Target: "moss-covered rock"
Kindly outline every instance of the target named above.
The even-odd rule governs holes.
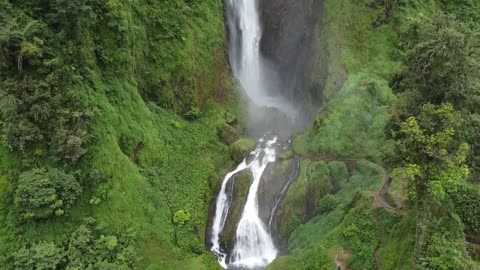
[[[281,160],[291,160],[294,156],[294,154],[292,150],[290,148],[289,150],[281,151],[277,156],[278,159]]]
[[[298,179],[291,186],[282,205],[283,212],[278,221],[274,226],[274,230],[283,238],[287,238],[294,229],[302,224],[312,217],[320,199],[327,194],[331,193],[333,189],[329,168],[325,162],[321,161],[317,162],[313,162],[306,160],[302,160],[300,173]]]
[[[273,230],[283,238],[287,238],[293,230],[304,222],[306,207],[305,201],[308,181],[307,172],[311,162],[307,160],[302,160],[300,163],[300,173],[297,179],[291,186],[288,191],[285,199],[282,203],[282,208],[283,212],[274,226]]]
[[[249,138],[241,138],[235,142],[230,146],[231,154],[232,158],[237,162],[241,161],[253,150],[255,146],[255,142],[253,139]]]
[[[223,142],[229,145],[230,145],[239,140],[241,138],[240,137],[235,129],[231,125],[225,124],[223,127],[218,130],[219,136]]]
[[[292,142],[292,150],[294,154],[302,156],[306,156],[308,154],[307,135],[309,134],[301,134],[294,136]]]
[[[263,173],[258,192],[259,210],[259,214],[264,223],[268,224],[274,207],[277,200],[283,200],[282,191],[286,186],[292,183],[298,174],[297,171],[299,168],[297,159],[291,159],[287,160],[278,160],[274,163],[269,164]]]
[[[226,111],[224,116],[225,118],[225,122],[229,125],[234,126],[238,124],[238,119],[236,115],[230,112]]]

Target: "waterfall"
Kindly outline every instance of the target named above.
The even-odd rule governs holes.
[[[266,64],[260,53],[260,41],[262,36],[262,32],[257,5],[257,0],[226,0],[227,10],[227,24],[229,31],[229,55],[233,73],[251,102],[258,106],[274,108],[278,109],[294,119],[299,112],[283,96],[279,95],[278,87],[278,81],[274,71],[267,71]]]
[[[222,267],[226,268],[229,266],[245,268],[251,269],[266,266],[276,258],[277,252],[267,228],[259,216],[258,201],[257,195],[260,181],[263,173],[269,162],[275,162],[276,156],[275,144],[278,138],[275,137],[269,140],[261,138],[257,147],[251,154],[253,158],[248,165],[245,160],[233,171],[227,174],[223,181],[221,189],[216,202],[216,210],[213,223],[211,240],[212,244],[211,250],[217,257]],[[253,174],[253,181],[250,187],[246,203],[237,228],[234,248],[229,262],[227,265],[227,255],[220,249],[219,236],[223,230],[230,205],[226,191],[227,184],[232,177],[239,172],[247,169]]]
[[[231,201],[228,199],[226,189],[228,182],[234,175],[248,167],[245,160],[233,171],[228,173],[223,180],[222,184],[216,203],[216,209],[215,216],[212,227],[212,236],[211,240],[212,246],[211,250],[215,255],[217,257],[220,264],[223,268],[227,268],[226,259],[226,254],[221,250],[219,242],[219,234],[223,231],[230,206]]]
[[[254,158],[249,163],[245,160],[233,171],[227,174],[224,179],[217,198],[214,218],[211,233],[211,250],[216,256],[222,268],[256,269],[265,267],[276,258],[277,252],[268,229],[259,216],[258,197],[258,190],[262,175],[268,164],[276,160],[276,148],[277,138],[265,135],[259,142],[256,148],[250,155]],[[260,107],[274,108],[280,111],[293,120],[298,115],[293,105],[279,94],[278,81],[272,70],[268,70],[260,53],[260,43],[262,32],[256,0],[225,0],[227,16],[227,24],[229,31],[229,50],[230,62],[233,73],[238,80],[250,103]],[[231,200],[226,190],[229,182],[235,175],[244,170],[250,170],[253,176],[253,181],[250,187],[246,202],[237,227],[233,249],[229,254],[220,247],[219,237],[223,231],[231,204]],[[262,117],[262,115],[255,115],[255,117]],[[274,207],[278,207],[278,201]]]

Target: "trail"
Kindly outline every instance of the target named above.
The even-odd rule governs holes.
[[[382,187],[379,191],[367,191],[366,194],[374,198],[374,202],[373,202],[372,206],[374,209],[379,208],[383,208],[387,211],[391,213],[402,215],[406,213],[406,211],[405,210],[398,207],[396,207],[390,204],[386,198],[386,196],[391,185],[390,172],[391,171],[385,168],[384,169],[384,183]]]
[[[352,256],[350,254],[345,252],[344,248],[342,246],[341,254],[340,252],[336,253],[335,258],[335,262],[337,269],[345,270],[349,269],[347,267],[346,261]]]

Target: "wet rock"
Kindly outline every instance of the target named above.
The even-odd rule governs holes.
[[[240,220],[248,195],[249,189],[251,185],[253,180],[253,175],[248,171],[242,171],[233,177],[229,183],[229,185],[227,188],[232,199],[231,202],[231,206],[229,210],[224,229],[220,237],[221,242],[226,249],[226,250],[231,251],[233,250],[236,232],[236,229]]]
[[[255,159],[255,155],[253,154],[249,154],[246,158],[246,164],[249,165],[250,165],[251,162]]]
[[[297,179],[299,167],[299,160],[293,157],[290,159],[277,160],[277,162],[269,164],[264,172],[259,187],[258,195],[259,207],[259,216],[269,229],[275,227],[278,220],[278,216],[283,212],[281,205],[291,184]],[[281,238],[281,235],[273,233],[274,241],[278,248],[280,243],[286,243],[287,238]],[[285,245],[279,248],[287,247]]]

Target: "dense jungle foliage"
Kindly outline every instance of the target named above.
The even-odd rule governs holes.
[[[325,1],[325,13],[318,40],[327,39],[329,76],[324,91],[326,101],[313,126],[294,140],[294,152],[305,159],[306,164],[318,159],[325,160],[330,168],[326,175],[334,189],[326,188],[328,194],[319,198],[314,217],[306,215],[305,205],[302,201],[310,191],[293,185],[284,203],[285,213],[283,231],[292,232],[287,245],[292,256],[278,258],[268,269],[332,269],[331,262],[347,269],[479,269],[480,236],[478,232],[479,157],[480,45],[480,4],[475,1],[417,1],[413,0],[383,1]],[[365,158],[383,168],[377,173],[372,174],[359,167]],[[331,261],[319,262],[303,256],[313,249],[319,257],[330,256]],[[338,94],[338,81],[344,81]]]
[[[14,0],[0,0],[0,269],[219,269],[215,257],[206,250],[205,241],[210,203],[224,175],[251,147],[252,141],[241,136],[240,98],[233,93],[233,83],[227,61],[223,3],[219,0]],[[311,127],[294,137],[292,155],[300,159],[301,172],[282,202],[283,214],[274,232],[287,240],[285,255],[276,259],[267,269],[335,269],[339,264],[348,269],[480,269],[480,2],[473,0],[323,0],[322,18],[317,26],[314,53],[328,71],[323,93],[324,103]]]
[[[0,269],[212,269],[217,267],[214,257],[204,250],[204,235],[210,199],[223,173],[232,163],[228,146],[218,139],[217,131],[234,118],[235,105],[231,89],[231,78],[226,59],[226,44],[222,1],[149,1],[86,0],[74,1],[18,1],[0,0],[0,134]]]

